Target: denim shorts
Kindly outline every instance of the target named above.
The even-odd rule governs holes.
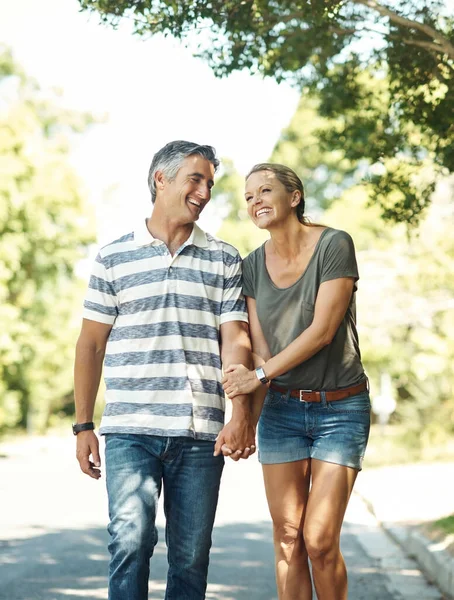
[[[327,402],[323,391],[321,403],[303,402],[298,399],[290,396],[288,391],[284,393],[269,389],[258,424],[258,457],[261,464],[274,464],[291,462],[311,458],[361,470],[364,455],[368,440],[370,427],[370,394],[366,391],[346,399]]]

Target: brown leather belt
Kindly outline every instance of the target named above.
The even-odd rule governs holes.
[[[332,391],[324,391],[325,397],[328,402],[345,399],[360,393],[360,392],[368,390],[368,381],[366,380],[354,386],[353,386]],[[320,402],[322,391],[292,389],[290,392],[290,397],[296,397],[303,402]],[[283,393],[290,391],[271,382],[269,387],[274,390]]]

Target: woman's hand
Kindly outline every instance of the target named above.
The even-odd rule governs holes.
[[[252,393],[254,391],[261,385],[254,370],[250,371],[242,364],[235,364],[228,367],[225,372],[222,382],[224,390],[229,397],[233,398],[239,395]]]

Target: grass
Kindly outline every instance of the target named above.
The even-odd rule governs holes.
[[[454,513],[453,515],[440,519],[432,523],[431,526],[432,527],[443,532],[445,534],[454,534]]]
[[[432,541],[441,545],[442,549],[452,556],[454,559],[454,514],[435,521],[426,523],[422,527],[422,533],[428,537]]]

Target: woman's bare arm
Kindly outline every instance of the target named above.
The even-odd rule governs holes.
[[[268,359],[261,365],[268,379],[273,379],[306,361],[331,342],[343,319],[350,303],[353,291],[354,278],[340,278],[321,283],[315,305],[313,323],[283,350],[278,354]],[[254,372],[249,371],[240,365],[233,365],[226,371],[223,383],[226,392],[231,398],[240,393],[251,393],[259,388],[260,384]]]

